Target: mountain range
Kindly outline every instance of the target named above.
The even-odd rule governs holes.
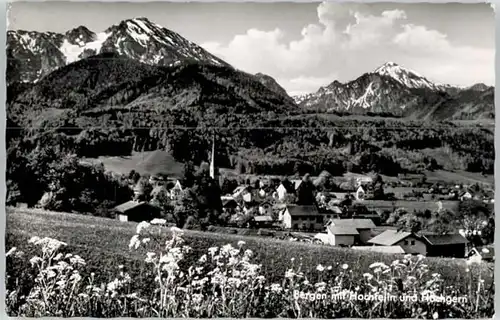
[[[221,104],[226,107],[237,105],[240,112],[256,110],[269,111],[297,110],[329,112],[336,111],[365,114],[370,113],[388,114],[422,120],[443,120],[494,118],[494,88],[483,84],[476,84],[470,87],[459,87],[434,83],[423,76],[393,62],[389,62],[346,83],[335,81],[313,93],[292,98],[272,77],[261,73],[253,75],[241,71],[178,34],[144,18],[135,18],[122,21],[99,33],[92,32],[84,25],[63,33],[11,30],[7,32],[7,68],[8,102],[14,101],[24,109],[77,104],[85,110],[106,104],[136,105],[140,102],[143,109],[149,102],[157,106],[160,100],[168,108]],[[118,63],[108,62],[98,63],[99,59],[118,59]]]
[[[303,108],[310,109],[317,109],[325,111],[344,111],[356,113],[389,113],[394,115],[426,120],[444,120],[490,118],[494,118],[494,87],[480,83],[469,87],[460,87],[434,83],[423,76],[412,70],[403,67],[393,62],[387,62],[373,71],[364,74],[352,81],[344,83],[334,81],[328,85],[320,88],[317,92],[293,97],[297,104]]]
[[[150,21],[146,18],[135,18],[122,21],[118,24],[114,25],[99,33],[95,33],[83,25],[63,33],[16,30],[7,32],[7,55],[9,59],[8,70],[8,83],[15,82],[35,82],[51,72],[61,67],[84,58],[107,52],[115,52],[144,63],[165,66],[172,66],[185,61],[198,61],[220,66],[230,66],[225,62],[211,54],[199,46],[170,30]]]

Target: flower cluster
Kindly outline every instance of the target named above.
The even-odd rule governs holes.
[[[406,255],[389,263],[375,262],[357,276],[348,262],[329,265],[318,264],[314,270],[304,269],[301,259],[292,259],[280,282],[271,282],[264,274],[262,265],[256,262],[256,254],[243,241],[218,247],[211,247],[197,257],[192,257],[193,250],[185,243],[183,230],[176,228],[167,229],[165,220],[155,219],[150,222],[140,222],[128,245],[132,253],[142,255],[146,270],[141,270],[143,276],[150,278],[152,287],[142,290],[134,286],[138,284],[122,265],[118,266],[117,275],[107,275],[85,274],[87,263],[81,256],[60,251],[68,245],[55,239],[34,237],[27,241],[41,253],[29,259],[29,264],[35,273],[34,283],[27,296],[22,298],[18,296],[18,290],[7,291],[8,306],[21,316],[39,316],[164,317],[356,317],[364,318],[381,317],[407,317],[437,319],[441,317],[464,317],[487,313],[490,300],[480,274],[476,289],[471,279],[468,292],[460,291],[455,286],[446,285],[440,272],[431,272],[424,256]],[[463,305],[448,304],[439,297],[465,295],[469,298]],[[7,254],[8,259],[23,258],[23,253],[12,247]],[[425,296],[427,300],[407,301],[398,297],[416,295]],[[372,300],[361,298],[369,296],[391,296],[399,299]],[[469,275],[475,272],[474,265],[469,263]]]

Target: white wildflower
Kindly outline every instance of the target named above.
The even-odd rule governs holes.
[[[349,268],[348,264],[343,264],[342,266],[342,270],[343,269],[345,270]]]
[[[373,268],[387,268],[388,266],[381,262],[377,262],[373,263],[368,267],[372,269]]]
[[[295,272],[294,274],[293,269],[290,269],[286,271],[285,276],[287,278],[293,278],[295,276]]]
[[[246,242],[241,240],[240,241],[239,240],[237,244],[240,248],[241,247],[246,244]]]
[[[151,239],[149,238],[144,238],[143,240],[142,238],[142,243],[145,244],[149,243]]]
[[[316,269],[317,271],[321,272],[325,270],[325,268],[320,264],[319,264]]]
[[[207,260],[207,256],[208,255],[204,254],[199,258],[199,262],[201,263],[205,263]]]
[[[271,291],[276,292],[281,292],[282,290],[281,286],[278,284],[271,284]]]
[[[82,278],[80,274],[76,271],[74,271],[74,272],[70,278],[69,280],[75,282],[79,282]]]
[[[148,251],[147,256],[145,260],[146,263],[150,263],[154,262],[154,258],[156,254],[153,252],[149,252]]]
[[[43,261],[43,259],[37,256],[34,256],[34,257],[30,259],[30,262],[32,266],[36,264],[38,264],[38,263]]]
[[[150,227],[150,223],[147,222],[147,221],[143,221],[141,222],[137,225],[136,232],[138,234],[140,234],[143,229],[146,229]]]
[[[54,271],[50,270],[49,270],[47,274],[47,278],[50,279],[55,277],[56,275],[56,273]]]
[[[40,237],[36,236],[31,237],[28,241],[28,243],[35,243],[39,241],[40,239]]]
[[[70,263],[74,265],[86,265],[85,260],[80,257],[81,256],[75,255],[74,256],[70,258]]]
[[[214,255],[218,250],[218,248],[216,247],[212,247],[208,249],[209,254],[213,257]]]
[[[166,224],[166,220],[164,219],[154,218],[156,219],[151,220],[150,223],[152,225],[164,225]]]
[[[139,248],[140,244],[139,236],[138,235],[134,235],[131,239],[129,245],[129,247],[130,249],[135,248],[135,249]]]
[[[175,235],[173,236],[177,235],[181,235],[183,234],[183,230],[179,228],[174,226],[175,227],[171,227],[170,231],[171,229],[171,232]]]

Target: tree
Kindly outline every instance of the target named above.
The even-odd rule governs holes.
[[[312,205],[316,203],[316,200],[314,194],[315,189],[314,185],[311,180],[309,174],[305,174],[303,178],[301,183],[296,191],[297,195],[297,204],[302,205]]]
[[[193,196],[192,192],[189,189],[184,191],[180,197],[174,200],[172,204],[173,208],[173,217],[175,221],[176,227],[183,228],[188,220],[188,217],[196,217],[198,214],[196,206],[196,200]]]
[[[161,210],[163,217],[167,217],[169,213],[173,212],[173,208],[172,201],[168,195],[167,189],[166,188],[162,188],[159,193],[157,193],[153,199],[152,198],[151,204],[157,206]]]
[[[145,177],[141,177],[134,188],[135,195],[135,199],[141,201],[149,201],[151,197],[151,192],[153,188],[149,182],[149,179]]]
[[[460,202],[459,207],[454,220],[459,227],[467,232],[481,231],[488,223],[489,218],[493,215],[490,210],[486,207],[484,203],[478,200],[467,200]]]

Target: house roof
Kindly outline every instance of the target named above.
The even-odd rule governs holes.
[[[114,210],[119,212],[124,213],[127,211],[140,206],[148,204],[147,202],[143,201],[141,202],[132,200],[127,202],[126,202],[115,207]]]
[[[228,204],[235,203],[233,204],[237,205],[237,203],[234,199],[230,198],[232,199],[222,199],[222,204],[223,206],[227,206]]]
[[[248,186],[244,185],[240,185],[242,186],[239,186],[233,190],[232,194],[240,193],[246,190],[247,190]]]
[[[351,227],[357,229],[370,229],[375,227],[375,225],[371,219],[332,219],[331,221],[332,225],[339,227]]]
[[[367,251],[383,253],[402,254],[406,253],[405,252],[401,247],[402,246],[352,246],[351,249],[363,251]]]
[[[292,180],[292,182],[294,185],[295,190],[297,190],[302,183],[302,180]]]
[[[291,216],[315,216],[320,214],[315,206],[306,206],[294,205],[290,205],[286,207]]]
[[[331,211],[338,214],[342,214],[343,213],[342,209],[337,206],[330,206],[329,209]]]
[[[432,245],[442,245],[461,244],[465,244],[469,242],[466,238],[459,234],[423,234],[423,236],[427,242]]]
[[[368,239],[368,243],[378,244],[380,245],[391,246],[408,237],[414,234],[410,233],[412,232],[399,232],[396,230],[387,230],[369,240]]]
[[[271,222],[275,220],[270,216],[254,216],[254,220],[258,222]]]
[[[330,224],[330,225],[327,226],[327,230],[333,234],[336,235],[359,235],[359,232],[353,227],[345,226],[347,227],[342,226],[340,227],[338,226],[334,226]]]

